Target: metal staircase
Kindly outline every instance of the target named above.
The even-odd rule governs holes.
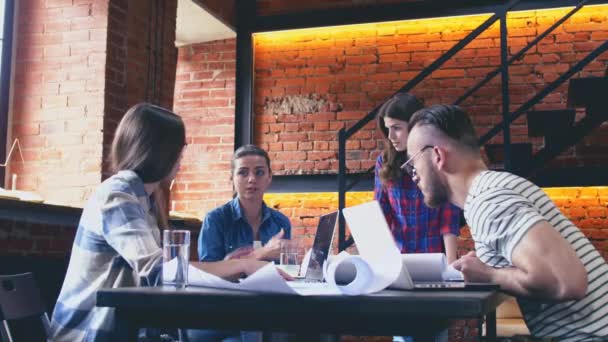
[[[500,21],[501,64],[481,81],[456,100],[454,104],[460,104],[485,85],[497,75],[501,75],[502,101],[502,122],[492,128],[480,138],[480,145],[484,145],[487,156],[492,168],[502,169],[532,178],[537,183],[544,184],[548,178],[545,164],[579,141],[608,119],[608,109],[606,97],[608,92],[608,77],[581,78],[569,79],[608,49],[608,40],[603,43],[559,77],[514,111],[510,112],[509,83],[509,66],[520,58],[529,50],[587,4],[589,0],[578,1],[574,8],[518,52],[508,57],[506,14],[521,1],[513,0],[508,3],[396,92],[407,92],[411,90],[458,52],[496,22]],[[375,108],[362,119],[348,129],[342,128],[338,133],[339,152],[338,187],[339,209],[344,209],[346,193],[362,178],[372,172],[372,168],[358,178],[347,184],[346,151],[346,141],[375,117],[381,105]],[[528,116],[528,137],[544,137],[544,147],[535,153],[530,143],[511,143],[511,124],[523,114]],[[568,109],[534,111],[533,107],[549,94],[570,79],[568,94]],[[352,243],[352,238],[346,239],[344,217],[339,215],[339,246],[341,251]],[[489,140],[502,133],[503,144],[488,144]],[[575,123],[576,108],[584,108],[585,116]]]

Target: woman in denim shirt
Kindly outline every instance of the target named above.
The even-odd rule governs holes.
[[[205,218],[199,235],[198,246],[199,260],[209,262],[237,258],[249,258],[270,261],[274,261],[279,258],[282,241],[291,237],[291,225],[289,219],[277,210],[267,207],[263,200],[264,193],[268,188],[272,179],[269,156],[267,152],[254,145],[245,145],[236,150],[231,161],[231,179],[235,196],[232,200],[208,213]],[[207,330],[189,331],[191,340],[206,341],[261,341],[261,333],[254,332],[221,331]],[[254,241],[261,241],[261,248],[254,248]]]
[[[263,150],[253,145],[245,145],[235,151],[231,164],[231,179],[236,196],[232,200],[208,213],[205,218],[199,236],[198,245],[199,261],[217,261],[232,257],[249,258],[272,261],[279,259],[281,239],[289,239],[291,235],[291,225],[289,219],[278,211],[267,207],[263,200],[264,194],[272,181],[269,155]],[[262,247],[254,250],[254,241],[261,241]]]

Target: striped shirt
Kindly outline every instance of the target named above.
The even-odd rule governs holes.
[[[523,178],[505,172],[485,171],[477,176],[472,184],[464,205],[464,213],[474,240],[477,255],[481,261],[493,267],[500,268],[512,266],[512,254],[519,241],[524,237],[528,230],[541,221],[547,221],[569,242],[584,265],[587,272],[588,288],[586,296],[580,300],[557,303],[544,303],[525,298],[518,298],[527,325],[532,334],[538,337],[552,337],[559,341],[606,341],[608,337],[608,264],[584,235],[572,222],[565,217],[550,199],[540,188]]]
[[[156,284],[159,279],[162,262],[162,251],[160,247],[160,233],[154,213],[152,201],[145,191],[143,182],[133,171],[122,171],[103,182],[88,201],[83,210],[72,249],[68,270],[53,314],[51,326],[51,341],[106,341],[119,340],[112,334],[114,319],[113,309],[104,307],[96,307],[96,293],[98,289],[134,286],[143,286]]]

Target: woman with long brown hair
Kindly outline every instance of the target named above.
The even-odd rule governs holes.
[[[160,228],[168,228],[160,184],[170,182],[175,176],[179,168],[183,149],[186,144],[184,124],[179,116],[161,107],[145,103],[141,103],[129,109],[120,122],[115,134],[110,155],[110,159],[114,175],[104,181],[91,196],[83,210],[77,231],[65,280],[53,314],[50,339],[54,341],[73,341],[122,340],[123,336],[114,336],[114,312],[110,308],[95,307],[95,295],[100,288],[155,285],[159,283],[162,266],[162,250],[160,246]],[[252,259],[205,263],[191,263],[196,267],[224,278],[233,278],[243,274],[251,274],[267,263]]]
[[[375,167],[375,178],[374,197],[380,204],[395,240],[402,253],[445,253],[449,264],[457,259],[457,236],[459,235],[461,210],[450,204],[441,206],[437,208],[429,208],[424,202],[424,196],[408,172],[402,171],[402,166],[408,161],[406,148],[408,135],[408,122],[412,115],[423,107],[422,102],[413,95],[406,93],[398,93],[392,97],[380,108],[377,118],[377,124],[384,137],[384,150],[378,157]],[[393,342],[413,342],[413,338],[406,336],[395,336]],[[438,336],[437,341],[447,341],[447,329]],[[414,154],[411,158],[417,158],[424,150]]]
[[[424,204],[422,193],[409,175],[400,168],[407,160],[406,146],[408,134],[408,121],[412,114],[423,107],[422,102],[414,96],[407,93],[398,93],[392,97],[380,108],[377,118],[377,124],[384,137],[384,150],[378,158],[375,167],[375,179],[374,198],[379,201],[395,240],[402,253],[446,253],[447,259],[450,263],[456,260],[456,244],[460,226],[460,209],[452,205],[447,205],[437,208],[430,208]]]

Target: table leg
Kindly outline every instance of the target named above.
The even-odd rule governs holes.
[[[124,312],[120,310],[115,310],[115,332],[116,336],[119,340],[130,341],[137,341],[139,328],[129,319],[129,314]]]
[[[497,341],[496,340],[497,335],[496,326],[496,313],[497,312],[493,311],[486,315],[486,341],[491,342]]]

